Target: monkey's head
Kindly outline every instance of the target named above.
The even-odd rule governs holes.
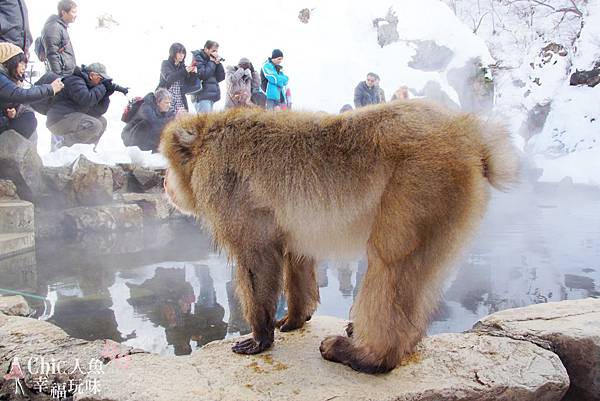
[[[167,160],[168,164],[164,182],[165,191],[171,203],[182,212],[188,214],[197,214],[197,209],[192,187],[192,176],[194,167],[194,163],[200,147],[199,133],[206,123],[206,119],[205,115],[198,115],[179,118],[167,125],[161,135],[160,150]]]

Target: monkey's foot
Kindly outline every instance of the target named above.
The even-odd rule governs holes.
[[[346,333],[348,337],[352,337],[354,329],[353,322],[349,322],[345,329]]]
[[[377,373],[385,373],[391,371],[396,365],[390,365],[370,354],[355,347],[351,338],[340,336],[329,336],[324,339],[320,346],[320,351],[323,358],[330,361],[344,364],[359,372],[374,374]]]
[[[258,342],[254,338],[250,338],[239,342],[232,346],[232,351],[239,354],[247,354],[245,355],[257,354],[271,347],[274,341],[268,340]]]
[[[279,328],[281,332],[286,332],[298,329],[304,326],[305,322],[310,320],[312,316],[310,315],[303,319],[302,318],[298,319],[292,319],[286,314],[283,318],[276,322],[275,327]]]

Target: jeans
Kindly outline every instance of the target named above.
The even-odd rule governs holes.
[[[193,103],[197,113],[207,113],[212,111],[213,109],[214,101],[210,100],[201,100]]]

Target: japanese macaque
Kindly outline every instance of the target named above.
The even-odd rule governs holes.
[[[165,128],[160,147],[169,164],[165,187],[171,200],[181,211],[203,218],[217,243],[237,265],[237,289],[245,316],[253,331],[253,336],[232,346],[235,353],[257,354],[273,345],[275,326],[286,332],[302,327],[315,311],[320,299],[315,274],[316,263],[323,258],[351,259],[367,254],[368,268],[351,314],[353,325],[348,336],[330,336],[321,341],[320,352],[325,359],[345,364],[360,372],[377,373],[390,371],[415,350],[438,303],[440,288],[452,258],[467,240],[484,213],[489,196],[490,185],[503,190],[517,180],[518,158],[505,129],[469,114],[454,113],[433,104],[414,100],[371,106],[338,115],[297,112],[269,112],[258,109],[237,109],[180,118]],[[289,309],[283,320],[275,321],[276,304],[283,286]]]

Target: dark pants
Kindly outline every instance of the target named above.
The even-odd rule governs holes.
[[[24,137],[29,139],[36,129],[37,125],[37,120],[34,113],[31,111],[24,111],[18,116],[13,119],[9,120],[9,123],[7,129],[11,129],[14,130]]]
[[[65,146],[71,146],[76,143],[87,144],[92,144],[96,145],[104,132],[108,123],[104,117],[95,117],[82,113],[76,112],[68,114],[56,123],[48,127],[53,135],[52,142],[52,150]]]

